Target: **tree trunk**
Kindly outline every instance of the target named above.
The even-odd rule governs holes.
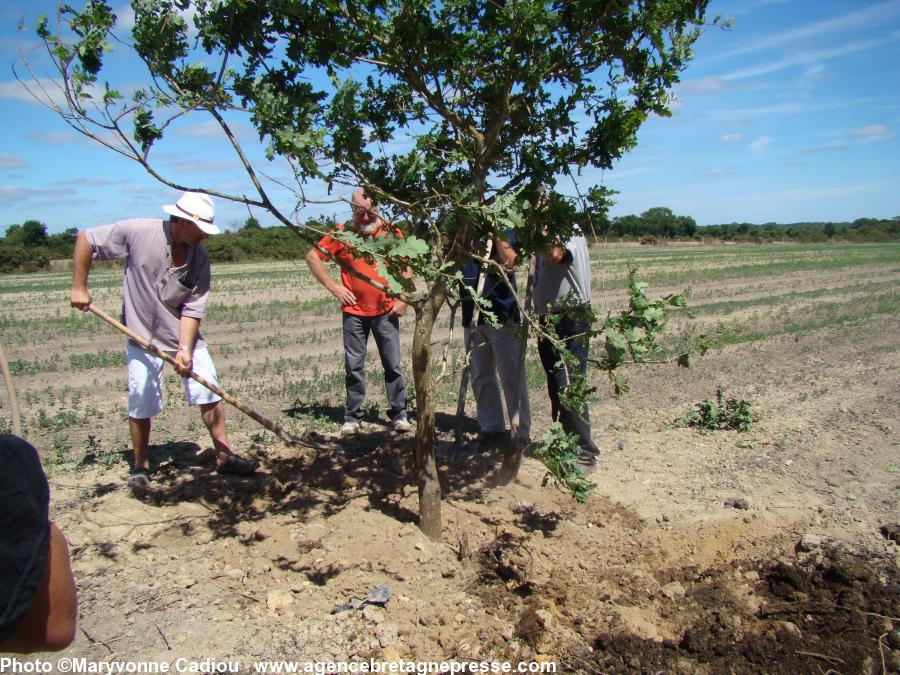
[[[416,321],[412,349],[412,361],[417,410],[415,442],[416,474],[419,498],[419,522],[421,530],[431,539],[436,540],[441,537],[441,489],[437,473],[435,458],[435,401],[434,382],[430,364],[432,329],[447,294],[445,281],[438,281],[426,300],[416,311]]]

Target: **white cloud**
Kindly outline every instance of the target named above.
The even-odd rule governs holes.
[[[40,77],[32,79],[25,78],[21,81],[15,80],[0,82],[0,99],[18,100],[24,102],[66,109],[68,105],[64,90],[60,82],[51,78]],[[102,99],[103,89],[96,85],[85,86],[85,92],[95,100]]]
[[[223,134],[222,128],[216,120],[210,120],[201,123],[189,126],[181,127],[175,130],[174,135],[184,137],[216,137]]]
[[[52,100],[55,93],[58,92],[59,97],[63,98],[61,89],[57,83],[49,78],[38,78],[34,83],[30,83],[28,87],[18,80],[13,80],[4,82],[0,82],[0,98],[5,99],[22,101],[32,103],[37,102],[28,89],[32,89],[36,94],[40,95],[42,90],[48,93],[48,97]]]
[[[683,108],[685,104],[683,99],[676,94],[672,94],[669,98],[668,105],[670,111],[673,112]]]
[[[812,200],[817,200],[842,198],[868,191],[879,186],[872,184],[861,184],[857,185],[841,185],[788,189],[770,192],[765,195],[765,199],[788,201],[806,202]]]
[[[41,199],[30,203],[30,207],[48,207],[63,206],[70,210],[74,207],[97,203],[97,200],[80,197],[70,196],[66,196],[65,198]]]
[[[755,158],[761,158],[766,152],[774,143],[774,138],[767,136],[760,136],[748,145]]]
[[[762,223],[767,222],[791,222],[836,219],[835,213],[848,213],[839,218],[850,220],[857,216],[862,195],[875,194],[885,186],[881,183],[871,182],[823,184],[810,186],[800,185],[785,187],[783,183],[775,184],[742,181],[730,183],[728,189],[723,189],[717,181],[707,178],[707,184],[716,188],[703,193],[691,190],[657,189],[647,192],[636,192],[622,195],[623,201],[629,199],[631,203],[623,203],[614,208],[614,214],[639,213],[652,204],[665,204],[676,212],[693,215],[700,223],[709,224],[742,221]]]
[[[25,32],[12,35],[7,35],[0,37],[0,52],[5,56],[10,56],[16,59],[23,54],[28,54],[43,46],[37,39],[31,39],[24,37],[30,33]],[[15,23],[17,19],[13,19],[11,23]]]
[[[227,181],[216,184],[213,189],[220,192],[236,192],[246,190],[247,184],[237,181]]]
[[[91,187],[100,186],[109,186],[122,184],[126,182],[125,180],[113,180],[101,178],[91,178],[84,177],[59,181],[54,184],[61,185],[70,185]]]
[[[604,178],[609,181],[613,181],[637,175],[645,174],[651,171],[650,167],[644,166],[621,170],[613,169],[612,171],[604,172]]]
[[[733,121],[775,114],[803,114],[868,105],[879,102],[876,98],[859,98],[857,99],[844,99],[828,103],[814,104],[807,102],[789,102],[755,108],[746,108],[709,110],[704,114],[712,118]]]
[[[883,25],[885,21],[900,14],[900,0],[886,2],[854,11],[844,15],[773,34],[761,39],[755,39],[753,43],[734,49],[721,57],[724,57],[769,50],[775,47],[784,46],[792,46],[812,37],[834,32],[843,31],[858,27],[868,27],[876,25]]]
[[[124,194],[134,194],[138,195],[151,194],[158,194],[164,191],[167,195],[170,188],[151,187],[136,185],[130,185],[121,189],[120,192]]]
[[[26,135],[26,139],[36,141],[40,143],[52,145],[64,145],[78,142],[82,140],[82,136],[69,132],[33,132]]]
[[[826,65],[817,62],[808,65],[802,75],[797,79],[793,89],[787,92],[787,99],[795,101],[808,100],[812,98],[817,86],[828,78]]]
[[[204,122],[188,126],[184,126],[180,127],[173,132],[175,136],[183,137],[204,138],[212,138],[222,140],[226,139],[223,129],[217,121],[213,120],[209,120]],[[238,140],[248,140],[256,137],[256,133],[249,127],[239,122],[228,122],[228,126]]]
[[[711,169],[707,169],[703,171],[703,175],[717,177],[730,175],[733,173],[733,169],[729,168],[713,168]]]
[[[18,156],[7,153],[0,152],[0,169],[7,169],[22,168],[28,166],[28,162],[24,159]]]
[[[794,2],[794,0],[744,0],[742,4],[733,8],[729,8],[726,14],[728,16],[736,16],[749,14],[762,7],[766,7],[772,5],[779,5]]]
[[[725,89],[729,86],[728,82],[722,77],[715,76],[694,80],[686,80],[679,86],[679,90],[689,93],[698,94],[707,94],[716,93]]]
[[[726,134],[719,139],[724,142],[741,142],[745,140],[745,136],[742,134]]]
[[[892,135],[886,126],[877,124],[863,127],[853,130],[853,135],[859,137],[864,137],[868,138],[875,137],[884,137]]]
[[[874,124],[850,130],[829,130],[821,133],[822,136],[831,138],[852,137],[856,139],[857,144],[871,143],[884,141],[892,139],[894,135],[886,125],[878,124]],[[844,142],[840,145],[846,145]]]
[[[20,186],[8,185],[0,185],[0,204],[10,204],[21,201],[29,201],[33,198],[39,198],[58,197],[75,194],[75,190],[67,189],[29,188]]]
[[[134,10],[129,3],[115,11],[116,17],[116,28],[129,33],[134,29],[136,19]],[[195,6],[191,5],[186,12],[179,11],[186,21],[188,28],[188,36],[193,38],[197,33],[194,22],[194,18],[197,14],[197,10]]]
[[[118,192],[122,195],[121,202],[122,206],[135,212],[157,214],[160,210],[161,205],[167,203],[175,203],[179,197],[179,193],[166,186],[161,185],[157,187],[132,185],[120,188]]]
[[[803,148],[797,151],[802,154],[831,153],[845,151],[847,147],[846,143],[840,142],[831,142],[822,146],[807,148]]]
[[[174,169],[180,172],[188,174],[205,173],[218,172],[231,170],[240,166],[240,162],[227,160],[218,161],[202,160],[188,160],[176,162],[172,165]]]
[[[116,17],[116,27],[126,31],[131,32],[135,24],[135,13],[130,4],[127,4],[115,11]]]
[[[64,145],[77,144],[93,148],[101,148],[101,143],[85,134],[62,131],[58,132],[33,132],[26,135],[26,139],[45,145],[60,146]],[[94,127],[90,129],[97,139],[101,140],[107,145],[125,150],[125,145],[120,138],[111,132]]]
[[[861,40],[850,42],[840,46],[829,49],[813,49],[796,52],[779,60],[760,64],[739,70],[720,76],[723,80],[730,81],[756,77],[795,66],[815,63],[845,56],[849,54],[860,52],[868,52],[883,46],[889,45],[900,40],[900,30],[894,30],[885,36],[877,39]]]

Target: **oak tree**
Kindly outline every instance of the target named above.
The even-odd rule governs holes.
[[[574,207],[554,190],[537,228],[530,217],[538,185],[556,186],[557,178],[592,168],[607,168],[636,142],[637,129],[651,115],[667,115],[671,89],[691,57],[691,49],[704,24],[708,0],[216,0],[131,0],[135,18],[130,35],[116,29],[116,16],[106,0],[88,0],[80,9],[62,4],[56,17],[43,18],[37,27],[62,81],[66,101],[46,98],[69,125],[141,164],[161,182],[179,189],[194,189],[265,210],[312,243],[321,235],[298,225],[294,214],[303,215],[309,185],[363,186],[377,199],[387,220],[403,224],[410,236],[376,249],[371,240],[351,239],[350,243],[377,256],[393,291],[408,296],[415,313],[412,359],[417,404],[416,465],[421,527],[433,539],[441,535],[440,492],[435,463],[435,401],[432,371],[432,330],[439,311],[455,288],[460,263],[483,252],[487,236],[514,227],[524,256],[568,235],[577,219]],[[155,152],[175,123],[187,113],[208,115],[243,164],[253,190],[231,193],[203,184],[182,185],[160,168]],[[270,159],[285,158],[292,168],[296,203],[274,203],[263,165],[251,161],[232,126],[242,118],[256,129]],[[146,68],[140,87],[124,93],[133,76],[108,56],[111,49],[130,49]],[[600,184],[582,187],[589,209],[604,210],[609,194]],[[414,290],[398,273],[409,263],[423,282]]]

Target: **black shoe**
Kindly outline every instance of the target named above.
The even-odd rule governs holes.
[[[496,431],[492,432],[480,432],[472,442],[470,446],[472,452],[481,453],[505,447],[509,440],[509,433],[506,431]]]

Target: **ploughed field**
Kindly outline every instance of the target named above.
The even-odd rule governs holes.
[[[664,364],[628,368],[631,394],[614,400],[602,375],[594,376],[599,395],[591,410],[595,439],[604,451],[592,496],[582,505],[543,481],[543,466],[527,457],[515,484],[497,489],[490,480],[500,455],[453,451],[453,429],[462,353],[460,326],[455,327],[439,392],[439,467],[444,495],[442,540],[430,542],[416,529],[411,440],[390,433],[377,353],[370,342],[368,415],[361,436],[342,440],[343,370],[339,307],[300,262],[214,265],[210,310],[202,327],[225,390],[307,440],[309,447],[291,448],[230,407],[229,432],[236,450],[259,457],[264,469],[251,480],[221,476],[213,471],[199,414],[184,407],[180,380],[166,377],[166,409],[155,422],[150,457],[158,467],[155,493],[139,501],[123,487],[128,466],[123,337],[96,318],[68,308],[68,272],[0,276],[0,337],[10,362],[27,438],[39,448],[52,486],[52,516],[70,541],[80,600],[79,633],[65,654],[99,660],[214,658],[250,664],[257,660],[462,660],[555,661],[558,672],[847,673],[900,671],[898,548],[900,340],[900,245],[593,246],[593,304],[605,315],[625,302],[625,261],[634,259],[652,297],[691,287],[694,319],[676,318],[670,329],[714,336],[718,345],[687,370]],[[714,399],[719,388],[728,397],[748,399],[760,418],[750,431],[699,432],[669,424],[699,401]],[[533,343],[526,364],[536,440],[550,423],[542,372]],[[120,304],[120,270],[99,268],[90,275],[94,303],[114,315]],[[373,584],[388,584],[393,594],[386,606],[329,613],[350,597],[362,598]],[[434,370],[439,373],[451,315],[446,312],[435,333]],[[408,374],[412,313],[400,322]],[[0,424],[9,432],[9,405],[3,395]],[[475,431],[470,394],[467,431]]]

